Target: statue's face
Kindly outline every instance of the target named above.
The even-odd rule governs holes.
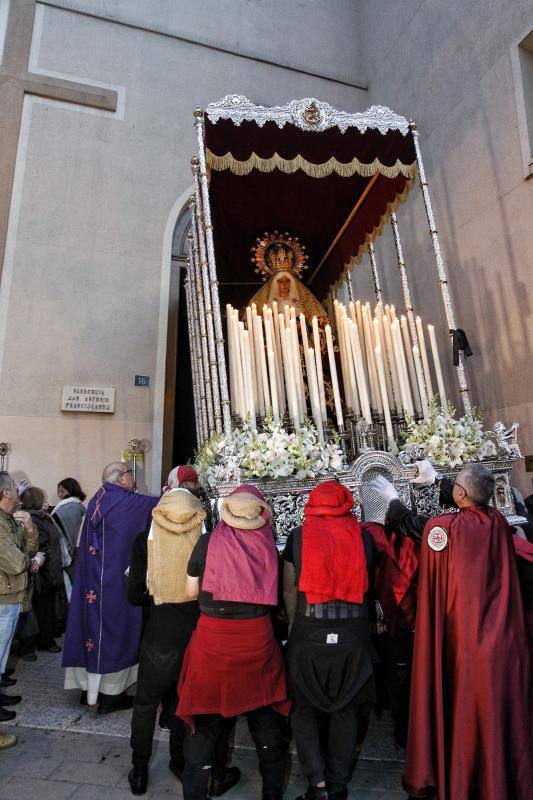
[[[290,278],[286,275],[281,275],[276,281],[278,293],[278,296],[283,298],[288,297],[290,292],[291,282]]]

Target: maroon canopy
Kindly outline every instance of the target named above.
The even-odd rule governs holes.
[[[314,111],[339,115],[341,123],[322,122],[314,129],[296,116],[293,123],[279,117],[288,107],[265,109],[246,102],[253,118],[232,118],[232,108],[225,115],[210,112],[211,108],[220,109],[220,104],[208,108],[205,121],[206,160],[210,171],[209,193],[222,304],[230,300],[235,305],[246,302],[259,283],[251,261],[251,249],[257,237],[274,230],[285,231],[299,237],[309,256],[310,267],[302,280],[320,300],[324,298],[330,285],[337,281],[351,259],[355,258],[380,226],[388,211],[407,195],[416,174],[416,160],[413,138],[406,121],[386,109],[371,109],[363,115],[346,115],[316,101],[300,101],[312,105]],[[389,128],[382,118],[386,111],[395,122]],[[270,119],[257,119],[255,110],[272,115]],[[372,128],[372,111],[377,119]]]

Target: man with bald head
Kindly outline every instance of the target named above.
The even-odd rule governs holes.
[[[142,610],[128,603],[128,573],[133,542],[137,534],[149,528],[152,510],[158,502],[158,498],[135,493],[132,470],[126,462],[114,462],[103,468],[102,485],[89,503],[80,538],[75,564],[75,573],[63,654],[63,665],[66,669],[65,689],[82,689],[82,702],[93,706],[99,701],[98,710],[101,714],[131,708],[134,699],[126,694],[127,688],[136,683],[142,620]]]
[[[511,800],[528,800],[532,797],[531,668],[527,635],[512,531],[504,516],[491,505],[495,483],[493,474],[481,464],[467,464],[449,488],[458,511],[431,518],[415,515],[399,502],[393,486],[383,479],[376,479],[376,487],[389,502],[389,516],[403,532],[421,536],[420,563],[408,740],[404,786],[413,798]],[[431,466],[424,462],[421,469],[430,474]]]

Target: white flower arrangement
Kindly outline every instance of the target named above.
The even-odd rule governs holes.
[[[490,433],[483,431],[483,424],[480,412],[476,409],[458,420],[454,419],[455,410],[450,402],[445,409],[439,405],[437,400],[433,399],[430,403],[428,417],[418,422],[410,423],[404,445],[400,448],[405,455],[402,460],[412,463],[417,460],[426,458],[436,464],[454,468],[470,461],[480,461],[497,456],[497,448]]]
[[[288,432],[281,421],[276,422],[269,415],[260,429],[251,426],[249,422],[233,429],[230,434],[214,434],[198,453],[196,463],[202,483],[212,485],[223,482],[239,482],[246,478],[273,479],[294,476],[299,479],[314,478],[319,474],[342,469],[342,452],[337,442],[321,443],[315,425],[307,418],[299,431]]]

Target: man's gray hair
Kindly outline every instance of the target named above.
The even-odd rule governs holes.
[[[114,462],[109,464],[104,468],[102,476],[102,482],[108,482],[106,483],[116,484],[120,475],[124,472],[124,466],[126,466],[124,462]]]
[[[492,472],[482,465],[477,463],[472,463],[465,466],[458,475],[458,484],[462,486],[466,492],[470,500],[477,505],[489,505],[494,493],[495,484],[495,480]]]
[[[8,472],[4,471],[0,471],[0,499],[2,498],[4,490],[9,490],[14,488],[14,482],[12,478]]]

